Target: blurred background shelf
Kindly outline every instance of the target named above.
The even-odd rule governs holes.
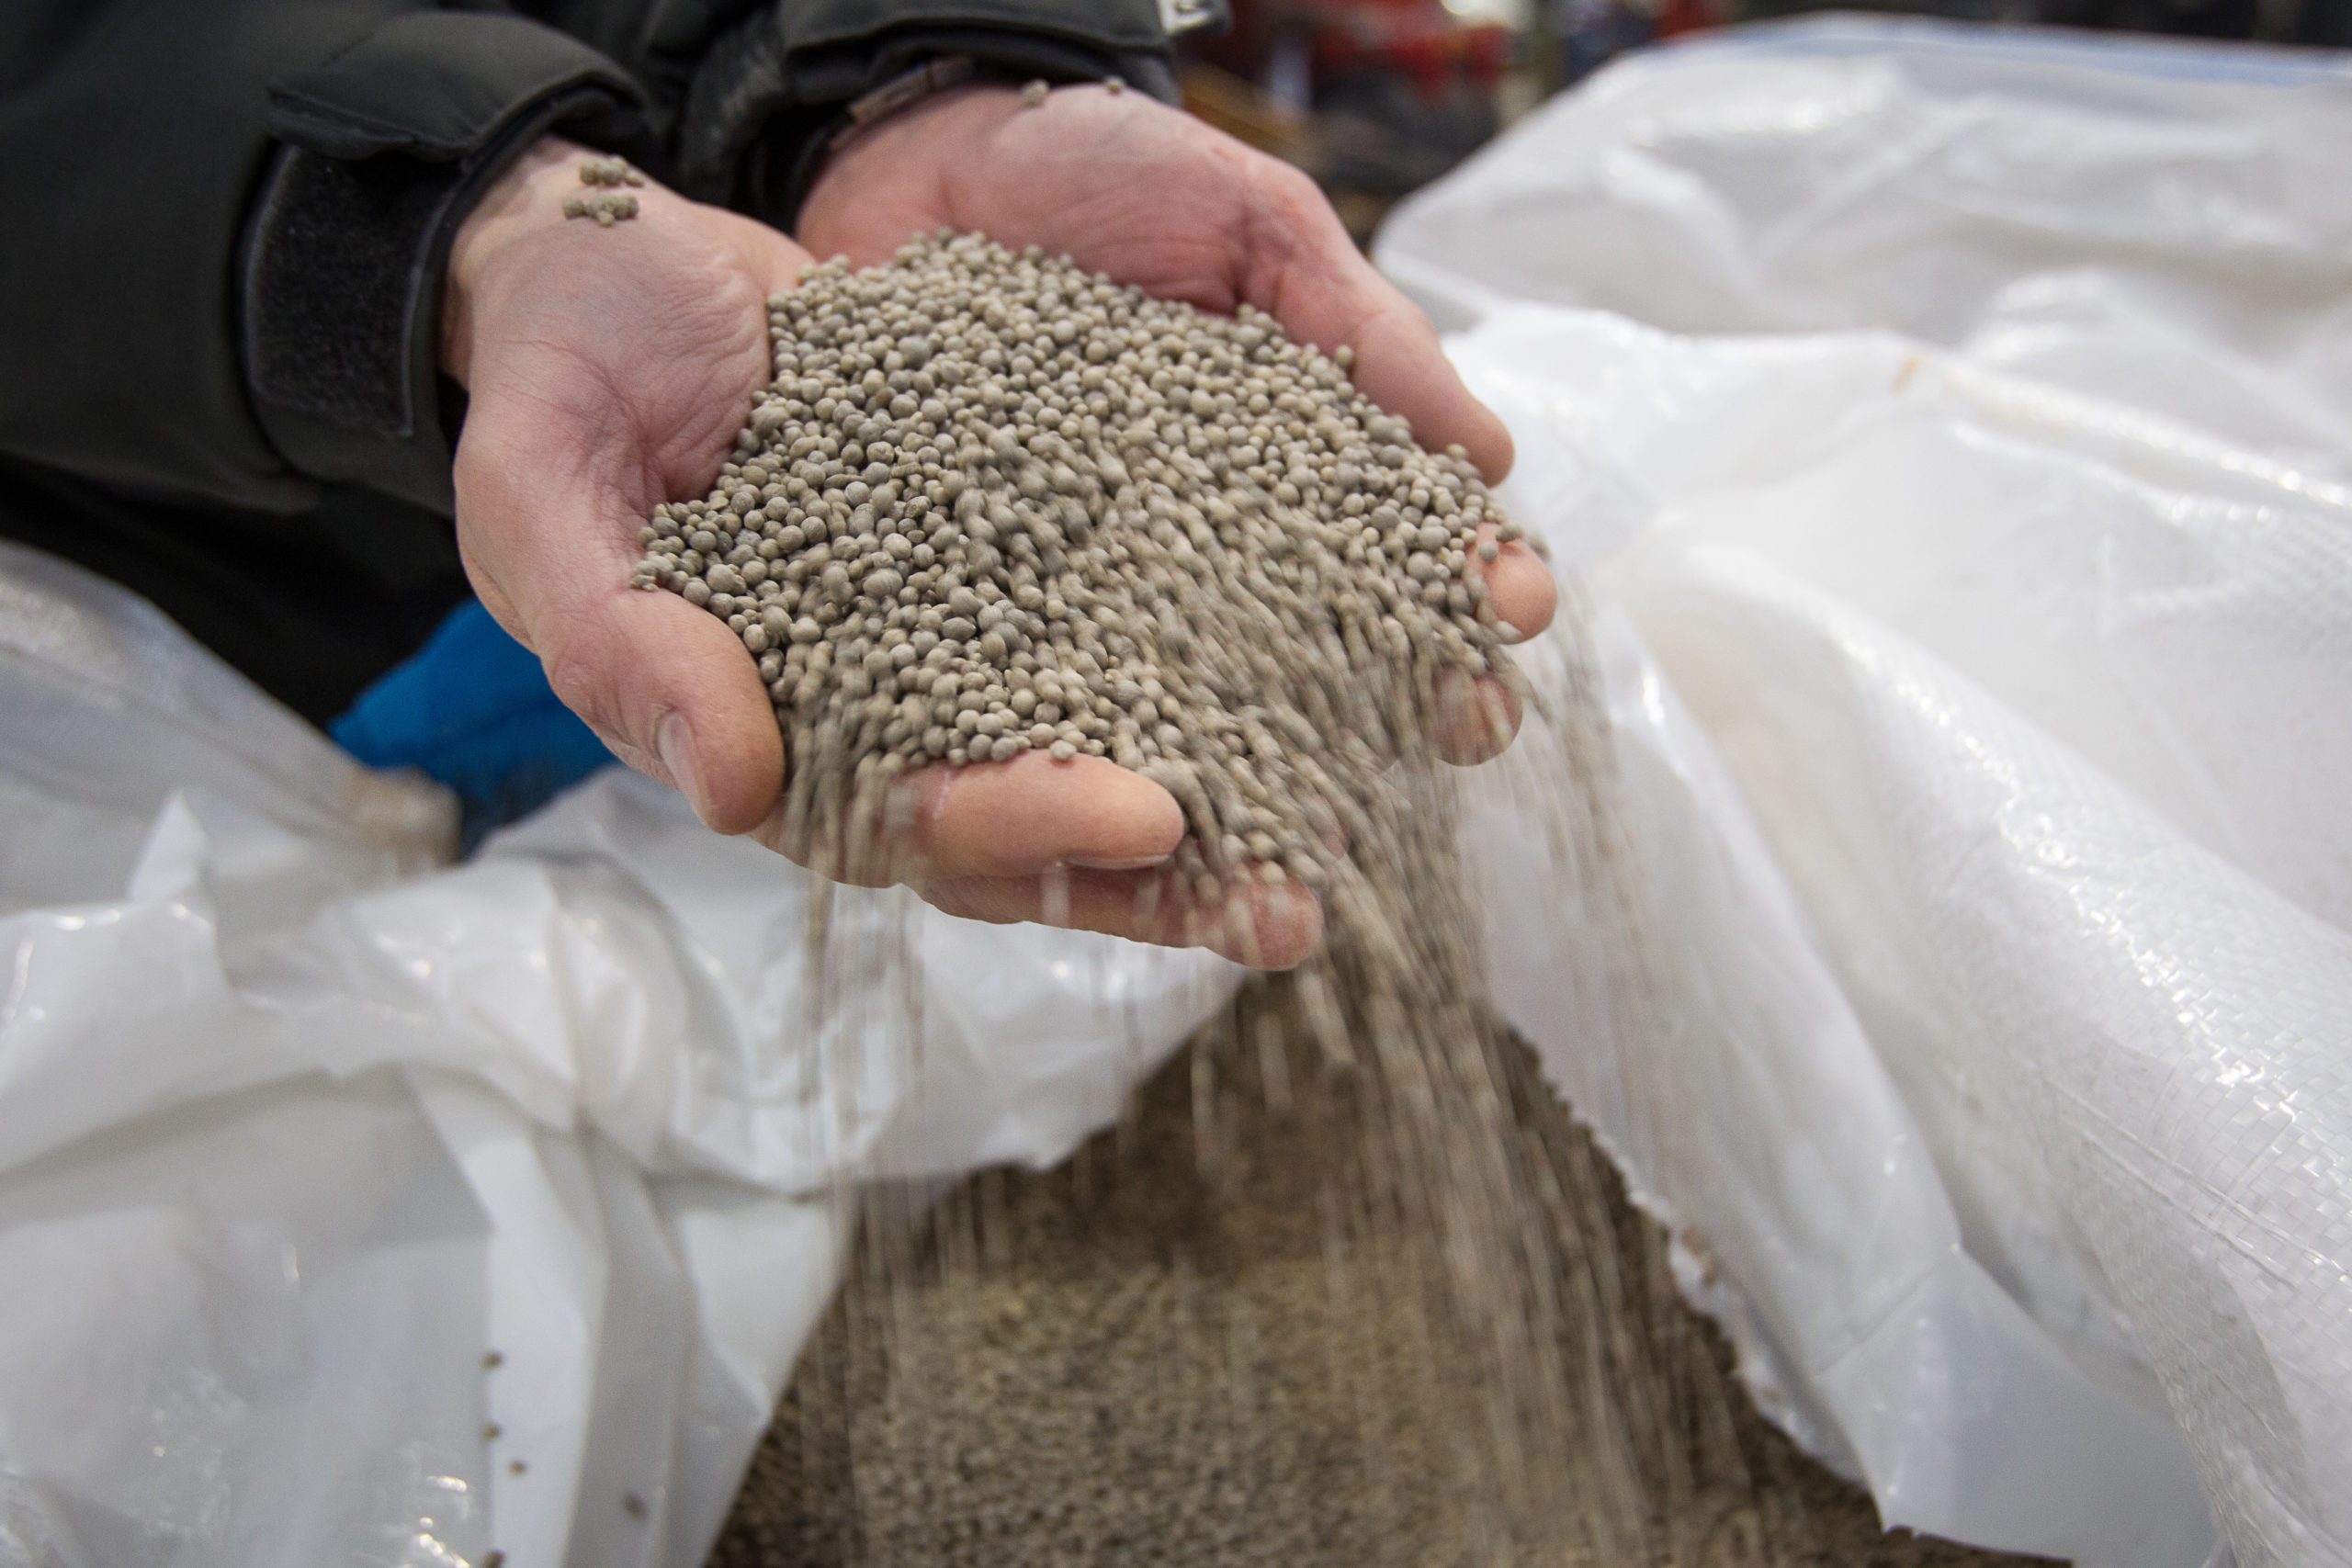
[[[1218,37],[1188,39],[1182,73],[1188,110],[1314,175],[1362,245],[1397,199],[1442,175],[1533,106],[1629,51],[1715,29],[1829,10],[1921,17],[2003,27],[2048,27],[2238,40],[2316,49],[2352,49],[2352,0],[1854,0],[1830,6],[1806,0],[1230,0],[1233,27]]]

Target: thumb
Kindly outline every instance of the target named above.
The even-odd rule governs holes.
[[[672,592],[636,591],[623,583],[577,606],[541,635],[539,649],[554,691],[629,765],[682,791],[704,823],[723,833],[744,832],[761,822],[780,792],[785,764],[783,740],[766,693],[741,642],[717,619]]]
[[[704,822],[720,832],[743,832],[762,820],[780,791],[784,770],[783,741],[765,690],[741,642],[718,619],[675,594],[630,587],[639,517],[627,497],[577,474],[560,481],[540,470],[528,487],[518,482],[519,466],[497,460],[508,444],[501,419],[469,420],[457,468],[460,545],[469,572],[487,609],[541,660],[554,692],[629,766],[681,790]]]

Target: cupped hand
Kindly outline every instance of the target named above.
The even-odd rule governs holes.
[[[1425,317],[1364,260],[1307,176],[1140,94],[1089,86],[1059,88],[1034,107],[1010,89],[970,88],[933,97],[864,133],[834,156],[804,204],[797,232],[812,253],[871,265],[922,231],[980,231],[1015,249],[1034,243],[1151,294],[1225,313],[1246,302],[1274,316],[1292,337],[1330,352],[1351,348],[1355,385],[1386,412],[1407,419],[1425,448],[1461,445],[1490,482],[1501,479],[1512,457],[1508,432],[1463,386]],[[924,897],[953,912],[992,920],[1045,919],[1152,941],[1210,946],[1259,967],[1287,967],[1311,953],[1321,932],[1320,908],[1303,888],[1253,889],[1236,903],[1198,898],[1171,869],[1133,863],[1171,851],[1184,830],[1182,811],[1159,787],[1095,758],[1058,765],[1027,753],[1011,763],[912,774],[911,830],[922,840],[934,870],[916,882]],[[1481,761],[1506,745],[1521,716],[1498,682],[1451,693],[1439,739],[1453,761]],[[1525,547],[1510,544],[1484,570],[1499,618],[1525,637],[1549,625],[1556,601],[1551,573]],[[1056,824],[1084,824],[1091,854],[1057,853]]]
[[[765,300],[795,285],[809,254],[767,227],[646,183],[638,218],[605,226],[562,214],[586,152],[549,137],[506,173],[463,225],[453,247],[443,310],[443,365],[470,393],[456,461],[458,538],[470,578],[488,609],[544,661],[554,689],[628,764],[683,791],[706,823],[784,848],[778,806],[786,759],[769,700],[740,641],[719,621],[674,595],[630,589],[639,529],[657,503],[707,493],[770,366]],[[949,912],[991,920],[1036,919],[1170,943],[1210,945],[1246,963],[1281,968],[1306,957],[1320,935],[1320,910],[1304,889],[1256,890],[1240,901],[1204,900],[1166,864],[1184,832],[1181,808],[1159,785],[1097,758],[1057,763],[1033,752],[1006,764],[920,770],[907,779],[889,860],[925,897]],[[980,227],[1012,243],[1045,243],[1151,289],[1215,307],[1251,299],[1312,342],[1354,344],[1367,392],[1411,418],[1426,444],[1459,440],[1495,475],[1508,442],[1454,379],[1418,315],[1362,265],[1319,197],[1279,167],[1136,96],[1152,134],[1127,156],[1159,155],[1203,184],[1202,160],[1233,159],[1295,207],[1258,220],[1295,225],[1287,272],[1252,263],[1250,245],[1192,277],[1112,265],[1101,246],[954,206],[919,209],[909,193],[951,178],[959,118],[1000,96],[970,93],[890,123],[844,154],[811,198],[820,219],[854,170],[894,141],[903,158],[875,188],[874,240],[825,239],[826,251],[876,260],[918,227]],[[1510,547],[1487,570],[1500,615],[1530,634],[1550,619],[1550,578]],[[1455,752],[1465,761],[1496,749],[1515,719],[1487,688],[1465,702]],[[1434,375],[1440,396],[1414,404],[1406,389]],[[1359,276],[1311,285],[1312,274],[1352,266]],[[1204,278],[1251,278],[1217,296]]]
[[[918,231],[977,231],[1012,249],[1034,243],[1155,296],[1227,314],[1245,302],[1273,315],[1292,337],[1325,350],[1352,349],[1354,384],[1387,412],[1408,420],[1424,448],[1461,444],[1489,482],[1500,481],[1511,462],[1510,438],[1500,422],[1472,397],[1444,355],[1428,319],[1362,257],[1315,183],[1302,173],[1138,92],[1071,85],[1028,107],[1013,90],[974,86],[934,96],[877,124],[835,154],[807,197],[796,234],[816,256],[845,255],[858,266],[882,261]]]
[[[659,502],[706,494],[729,455],[754,392],[772,379],[766,300],[796,285],[808,254],[771,228],[647,183],[635,188],[639,216],[606,226],[564,215],[565,197],[581,196],[583,148],[549,137],[505,174],[462,226],[453,246],[442,315],[441,362],[470,398],[455,464],[458,540],[469,577],[488,610],[544,662],[553,689],[630,766],[681,789],[707,825],[785,848],[776,816],[786,758],[771,702],[741,640],[719,621],[676,594],[632,590],[639,531]],[[1106,876],[1164,862],[1183,832],[1180,809],[1160,787],[1098,758],[1039,771],[1040,753],[1019,763],[924,771],[907,784],[902,839],[886,856],[953,912],[965,912],[956,887],[1013,876],[1035,887],[1046,866]],[[1182,924],[1114,927],[1080,893],[1070,922],[1181,942],[1209,938]]]
[[[675,594],[631,590],[639,534],[657,503],[707,493],[747,415],[752,394],[773,378],[765,300],[795,285],[808,255],[770,227],[648,184],[633,189],[639,215],[607,226],[564,215],[565,198],[588,194],[577,170],[593,153],[548,137],[508,171],[462,225],[452,247],[442,315],[442,365],[469,393],[455,461],[458,540],[474,589],[499,623],[542,659],[553,689],[628,765],[681,789],[710,827],[739,833],[763,819],[782,786],[785,750],[769,699],[740,639],[722,623]]]

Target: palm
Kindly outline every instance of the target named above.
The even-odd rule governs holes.
[[[786,852],[779,799],[786,758],[768,695],[737,637],[680,596],[629,589],[639,529],[654,504],[707,491],[770,367],[765,299],[794,286],[808,254],[771,229],[648,186],[639,220],[605,229],[560,217],[582,151],[550,138],[503,179],[459,232],[445,308],[444,362],[472,395],[456,466],[458,532],[469,570],[488,608],[544,660],[554,690],[631,765],[680,787],[713,828],[752,833]],[[1012,244],[1043,244],[1157,293],[1223,310],[1247,299],[1322,347],[1354,346],[1360,384],[1433,446],[1460,440],[1493,477],[1508,463],[1509,439],[1454,378],[1424,320],[1365,265],[1304,178],[1138,96],[1094,89],[1057,93],[1044,109],[1021,110],[1010,94],[975,91],[938,100],[888,123],[837,159],[808,205],[803,233],[822,252],[876,261],[919,229],[979,229]],[[1153,941],[1226,941],[1224,912],[1136,897],[1186,829],[1181,808],[1160,786],[1099,758],[1057,763],[1034,751],[1009,762],[910,773],[904,843],[891,847],[925,897],[951,911],[993,919],[1049,918]],[[1296,887],[1254,898],[1245,954],[1272,964],[1297,962],[1315,942],[1320,913]],[[1488,570],[1498,614],[1532,631],[1551,616],[1549,574],[1514,547]],[[1462,748],[1466,759],[1487,750],[1494,729],[1477,723]]]
[[[683,271],[640,276],[634,256],[610,254],[635,235],[614,242],[595,235],[595,248],[563,269],[565,296],[529,295],[509,320],[513,335],[489,374],[477,379],[468,433],[497,432],[510,416],[533,442],[531,464],[543,479],[568,469],[589,480],[616,513],[639,519],[658,502],[705,489],[714,478],[740,423],[745,395],[765,377],[764,318],[756,287],[741,272],[708,255],[691,258]],[[459,461],[469,480],[499,455],[487,436],[468,442]]]
[[[817,255],[845,254],[860,265],[881,259],[914,232],[940,228],[980,231],[1011,247],[1036,244],[1151,293],[1226,313],[1245,301],[1273,315],[1292,335],[1329,351],[1348,344],[1357,355],[1357,382],[1381,406],[1409,420],[1425,446],[1462,444],[1492,480],[1510,466],[1510,440],[1498,421],[1470,396],[1443,357],[1425,319],[1363,261],[1313,183],[1294,170],[1138,94],[1072,87],[1028,108],[1010,91],[977,89],[940,97],[884,123],[836,157],[803,208],[797,235]]]
[[[1353,349],[1356,383],[1380,406],[1408,420],[1425,446],[1461,444],[1492,480],[1510,465],[1509,434],[1454,375],[1425,318],[1363,261],[1315,186],[1303,175],[1139,95],[1069,87],[1028,108],[1010,90],[977,89],[934,98],[861,136],[832,161],[802,210],[798,235],[814,254],[879,262],[914,233],[944,228],[981,232],[1008,246],[1038,245],[1151,293],[1223,313],[1247,302],[1273,315],[1292,336],[1327,350]],[[979,791],[1001,795],[1006,810],[1051,818],[1099,792],[1125,788],[1131,802],[1124,839],[1140,845],[1183,829],[1171,800],[1106,766],[1082,787],[1033,767],[1026,782],[985,780],[995,769],[966,769],[969,819],[981,826],[1003,815],[978,808]],[[995,919],[1035,918],[1045,902],[1038,879],[1012,856],[1000,868],[928,879],[924,895],[952,911]],[[1510,545],[1487,571],[1500,617],[1532,633],[1551,620],[1555,591],[1547,570],[1521,547]],[[1080,923],[1134,933],[1136,872],[1076,872],[1057,896]],[[1294,963],[1311,946],[1320,923],[1313,909],[1258,910],[1255,957]],[[1450,751],[1469,761],[1493,750],[1493,710],[1509,705],[1497,684],[1464,716]],[[1163,921],[1161,938],[1199,939]]]
[[[1228,310],[1245,293],[1234,273],[1250,248],[1241,222],[1250,209],[1291,193],[1256,188],[1277,166],[1229,155],[1234,144],[1201,141],[1193,125],[1139,98],[1066,93],[1033,111],[1008,105],[1000,95],[980,93],[940,105],[933,116],[959,122],[956,135],[932,135],[921,118],[890,127],[850,152],[805,212],[800,232],[813,250],[841,250],[858,262],[878,257],[918,228],[980,229],[1011,246],[1038,243],[1163,297],[1182,298],[1209,310]],[[897,142],[919,137],[939,155],[910,158]]]
[[[717,477],[752,394],[770,375],[764,300],[795,281],[807,253],[763,225],[646,186],[641,219],[605,229],[560,216],[579,150],[550,141],[469,222],[452,264],[454,311],[444,354],[471,397],[456,465],[459,542],[478,592],[500,621],[545,660],[554,689],[630,764],[684,786],[713,824],[741,829],[760,820],[782,781],[782,749],[756,676],[726,628],[672,595],[633,594],[627,586],[641,525],[657,502],[704,492]],[[693,766],[680,768],[676,725],[692,737]]]

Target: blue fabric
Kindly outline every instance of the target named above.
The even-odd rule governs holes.
[[[478,601],[469,600],[447,616],[421,650],[370,685],[328,731],[354,758],[374,768],[417,768],[456,791],[463,803],[465,843],[469,849],[492,829],[525,815],[614,759],[592,730],[554,696],[537,658],[507,635]]]

